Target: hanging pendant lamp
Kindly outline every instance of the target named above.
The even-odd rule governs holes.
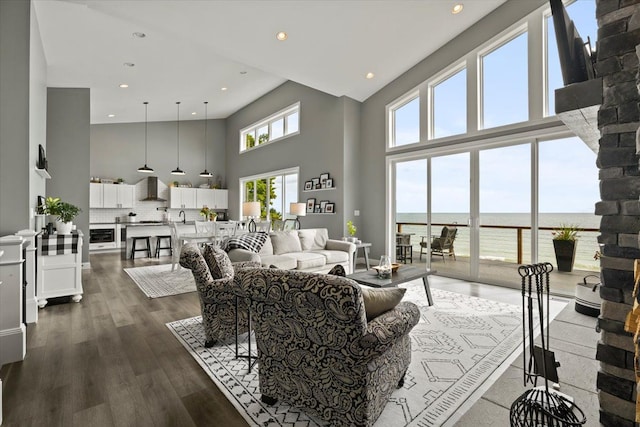
[[[143,167],[140,167],[136,170],[141,173],[153,173],[154,171],[153,169],[147,166],[147,130],[148,116],[147,114],[148,102],[144,102],[145,108],[145,163]]]
[[[179,164],[179,146],[180,142],[179,131],[179,118],[180,106],[180,102],[176,102],[177,108],[177,165],[176,169],[172,170],[171,173],[173,175],[185,175],[184,171],[180,169]]]
[[[205,109],[204,122],[205,120],[204,141],[204,148],[205,148],[204,152],[205,166],[204,171],[199,174],[200,177],[212,177],[213,175],[212,173],[207,170],[207,106],[208,102],[204,102]]]

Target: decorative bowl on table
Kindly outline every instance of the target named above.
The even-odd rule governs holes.
[[[391,267],[392,273],[397,271],[401,264],[399,263],[391,263]],[[371,267],[379,273],[380,271],[380,267],[378,266]]]

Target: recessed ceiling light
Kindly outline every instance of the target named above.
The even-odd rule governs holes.
[[[126,67],[134,67],[135,65],[135,64],[130,62],[126,62],[122,64]]]
[[[451,12],[452,14],[456,14],[460,13],[463,9],[463,4],[459,3],[458,3],[454,5]]]
[[[146,36],[146,34],[142,32],[136,32],[132,33],[133,36],[137,38],[145,38]]]
[[[282,41],[287,40],[288,36],[287,32],[281,31],[276,34],[276,36],[277,40]]]
[[[111,118],[115,117],[115,114],[108,114],[108,117]]]
[[[128,88],[129,86],[128,84],[122,83],[124,84],[120,84],[119,87],[122,88]]]
[[[374,78],[375,74],[374,76],[374,73],[370,72],[368,72],[365,77],[368,79],[370,79]]]
[[[196,112],[192,112],[191,115],[197,115],[197,113]]]
[[[227,91],[228,88],[227,87],[223,87],[222,86],[221,91]]]

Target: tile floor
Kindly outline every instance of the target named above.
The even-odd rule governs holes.
[[[555,353],[556,360],[562,364],[557,370],[560,380],[560,391],[573,397],[575,402],[585,413],[587,421],[586,426],[599,426],[599,406],[596,388],[596,377],[599,363],[595,360],[596,347],[600,334],[595,331],[596,319],[576,312],[573,300],[555,298],[555,300],[568,303],[550,324],[550,347]],[[523,360],[521,352],[510,365],[488,388],[479,399],[462,408],[459,415],[449,421],[445,426],[468,427],[509,426],[509,414],[511,405],[528,387],[523,387]],[[512,304],[522,306],[522,297],[520,291],[501,287],[435,276],[431,276],[430,282],[432,287]]]

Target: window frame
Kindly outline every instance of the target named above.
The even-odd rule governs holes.
[[[239,130],[239,153],[242,154],[253,150],[259,147],[266,146],[274,142],[280,141],[289,137],[296,135],[300,133],[300,123],[301,111],[300,102],[297,102],[269,116]],[[283,123],[283,135],[277,138],[269,139],[265,142],[261,144],[258,143],[259,137],[258,130],[266,126],[267,126],[268,135],[272,135],[272,124],[282,119]],[[292,132],[288,132],[288,117],[297,113],[298,117],[298,126],[296,131]],[[254,133],[255,145],[252,147],[246,147],[246,135]]]
[[[434,99],[435,101],[434,91],[437,86],[462,71],[468,69],[466,59],[462,57],[462,59],[451,65],[426,82],[427,104],[427,140],[430,141],[447,138],[455,137],[459,135],[465,135],[469,132],[468,127],[468,122],[467,118],[469,114],[468,108],[469,98],[466,88],[465,89],[466,99],[467,101],[465,105],[465,119],[467,123],[467,131],[464,133],[451,135],[443,137],[437,138],[434,137],[435,122],[435,110]],[[467,83],[469,76],[467,71],[465,82],[465,85]]]
[[[421,117],[423,116],[422,95],[422,91],[420,87],[416,87],[403,95],[392,103],[388,104],[385,109],[387,118],[386,125],[387,123],[387,148],[403,148],[421,143],[422,137],[422,121]],[[419,105],[418,124],[419,128],[418,141],[411,143],[400,145],[396,145],[395,136],[396,129],[395,116],[395,112],[406,105],[415,100],[415,99],[419,99]]]
[[[238,220],[242,222],[242,203],[248,201],[256,201],[257,191],[254,191],[254,200],[246,200],[245,197],[246,183],[254,181],[254,188],[257,188],[257,181],[266,179],[269,183],[269,179],[276,177],[282,177],[282,219],[293,218],[295,216],[290,216],[288,210],[288,203],[292,203],[295,201],[286,200],[286,176],[291,175],[297,175],[297,180],[296,203],[299,199],[300,189],[300,167],[294,167],[290,168],[266,172],[249,176],[239,178],[238,207],[239,206]],[[269,192],[267,194],[266,202],[270,203]],[[268,220],[271,220],[268,214],[269,210],[266,209]]]

